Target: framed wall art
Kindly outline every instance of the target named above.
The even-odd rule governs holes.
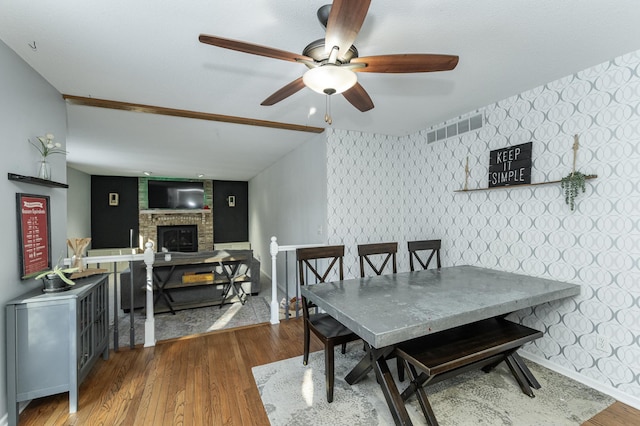
[[[28,279],[41,272],[52,268],[51,250],[50,197],[41,195],[17,193],[16,198],[20,275],[22,279]]]

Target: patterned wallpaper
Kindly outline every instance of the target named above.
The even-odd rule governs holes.
[[[399,178],[399,171],[396,167],[402,162],[403,152],[397,149],[398,141],[396,137],[382,135],[332,131],[329,136],[327,173],[328,191],[327,227],[329,244],[345,244],[345,277],[359,277],[359,265],[357,261],[357,244],[396,241],[401,233],[403,202],[403,180]]]
[[[347,245],[346,276],[358,276],[356,245],[365,242],[399,241],[399,270],[407,270],[406,240],[442,238],[443,265],[469,264],[581,284],[581,296],[525,310],[513,314],[523,323],[543,331],[545,336],[526,348],[528,352],[578,376],[628,397],[631,404],[640,405],[640,50],[485,107],[482,129],[427,144],[427,130],[402,138],[334,130],[327,137],[328,206],[328,243]],[[571,171],[573,135],[578,133],[580,144],[576,168],[586,174],[598,174],[598,178],[587,181],[586,193],[578,195],[574,212],[565,204],[559,184],[459,193],[464,184],[464,165],[468,157],[470,172],[469,188],[487,188],[489,156],[491,150],[533,141],[532,183],[560,179]],[[596,348],[597,337],[605,337],[605,350]]]

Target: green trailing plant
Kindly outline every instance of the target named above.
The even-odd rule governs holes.
[[[572,211],[575,209],[575,199],[578,194],[580,189],[583,194],[586,190],[585,180],[588,176],[578,171],[576,171],[561,179],[561,187],[564,193],[565,197],[565,201],[570,207]]]

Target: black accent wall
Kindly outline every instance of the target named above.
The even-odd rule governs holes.
[[[95,175],[91,176],[91,247],[95,249],[102,248],[121,248],[130,246],[130,229],[133,229],[133,242],[136,247],[138,243],[138,177],[130,177],[100,176]],[[113,193],[118,194],[118,205],[109,205],[110,197]]]
[[[248,182],[242,181],[223,181],[213,180],[213,211],[214,243],[243,242],[249,240],[248,214]],[[228,206],[228,196],[235,196],[235,207]]]

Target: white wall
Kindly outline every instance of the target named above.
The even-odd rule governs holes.
[[[69,186],[67,193],[67,238],[71,239],[89,237],[91,236],[91,176],[85,173],[69,167],[67,169],[67,182]],[[70,250],[68,256],[74,255]]]
[[[470,264],[581,284],[581,296],[517,312],[518,320],[544,332],[545,336],[526,348],[527,352],[556,369],[607,392],[626,403],[640,408],[640,190],[640,50],[483,108],[486,119],[483,129],[429,144],[425,135],[430,129],[397,140],[352,132],[335,132],[328,140],[329,241],[351,247],[362,241],[395,239],[406,256],[406,240],[439,238],[443,239],[443,265]],[[464,165],[468,156],[471,170],[469,188],[487,187],[489,155],[491,150],[533,141],[532,183],[559,179],[571,172],[573,135],[579,134],[578,170],[599,175],[597,179],[587,181],[587,192],[578,196],[576,210],[572,212],[564,201],[559,184],[461,193],[453,192],[464,187]],[[596,336],[603,336],[609,341],[604,353],[595,348]],[[402,216],[402,224],[388,218],[400,199],[403,204],[395,214]],[[398,269],[407,270],[408,264],[401,262]],[[399,164],[397,150],[402,152]]]
[[[52,188],[8,181],[6,177],[8,172],[31,176],[35,176],[39,153],[26,141],[47,133],[53,133],[57,141],[65,145],[66,133],[66,107],[61,95],[13,52],[4,43],[0,42],[0,120],[0,142],[3,153],[0,157],[0,166],[3,177],[0,182],[0,233],[3,237],[0,243],[0,304],[3,308],[3,312],[0,316],[0,341],[4,343],[0,355],[0,423],[4,423],[7,415],[6,374],[6,340],[4,306],[6,302],[31,289],[42,285],[34,280],[21,281],[19,273],[16,208],[16,193],[24,193],[48,195],[50,200],[52,252],[53,262],[66,254],[66,244],[67,190],[59,188]],[[50,157],[52,165],[52,181],[66,182],[65,158],[59,154]]]
[[[327,211],[326,178],[326,136],[322,133],[290,153],[279,161],[249,181],[249,234],[252,248],[261,261],[261,268],[267,275],[271,276],[271,257],[269,253],[269,244],[272,236],[277,236],[279,245],[326,243]],[[279,283],[283,282],[284,269],[278,271]]]

